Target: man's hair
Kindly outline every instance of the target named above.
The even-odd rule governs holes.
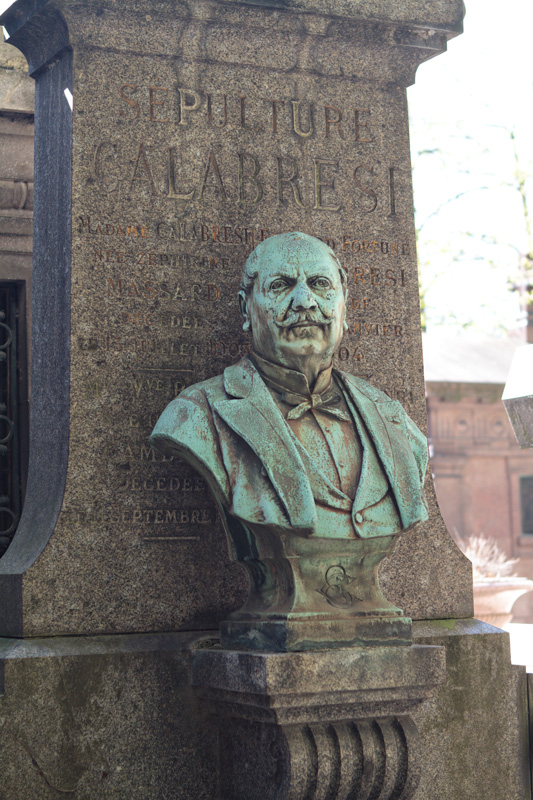
[[[246,260],[241,277],[240,289],[248,297],[253,287],[259,271],[261,263],[261,255],[262,245],[270,240],[266,239],[255,248]],[[275,237],[270,237],[270,239],[282,236],[285,238],[304,239],[308,240],[314,239],[322,245],[326,252],[325,254],[332,258],[338,268],[344,295],[346,296],[347,292],[347,276],[346,272],[340,263],[337,257],[331,248],[320,240],[305,234],[297,233],[289,233],[285,234],[280,234]]]

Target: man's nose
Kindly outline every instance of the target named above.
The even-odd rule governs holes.
[[[303,309],[309,309],[316,308],[317,306],[316,298],[308,285],[304,282],[296,284],[293,290],[291,298],[291,306],[294,310]]]

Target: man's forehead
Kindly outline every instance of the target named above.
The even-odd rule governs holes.
[[[301,253],[290,252],[283,255],[279,254],[277,258],[273,259],[269,258],[264,258],[260,260],[257,266],[259,280],[263,281],[274,275],[279,275],[296,276],[301,270],[307,275],[325,274],[329,276],[339,276],[339,268],[335,261],[326,253],[316,253],[304,255]]]

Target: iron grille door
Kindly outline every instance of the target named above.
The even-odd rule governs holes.
[[[0,557],[4,553],[13,538],[20,516],[22,500],[22,484],[20,446],[17,347],[17,284],[13,282],[0,282]]]

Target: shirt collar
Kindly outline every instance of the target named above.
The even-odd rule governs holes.
[[[314,394],[323,394],[326,390],[330,388],[332,381],[332,363],[319,373],[314,386],[310,389],[306,376],[297,370],[293,370],[276,363],[267,360],[253,351],[250,356],[261,375],[267,378],[269,382],[278,386],[280,391],[287,391],[308,397]]]

